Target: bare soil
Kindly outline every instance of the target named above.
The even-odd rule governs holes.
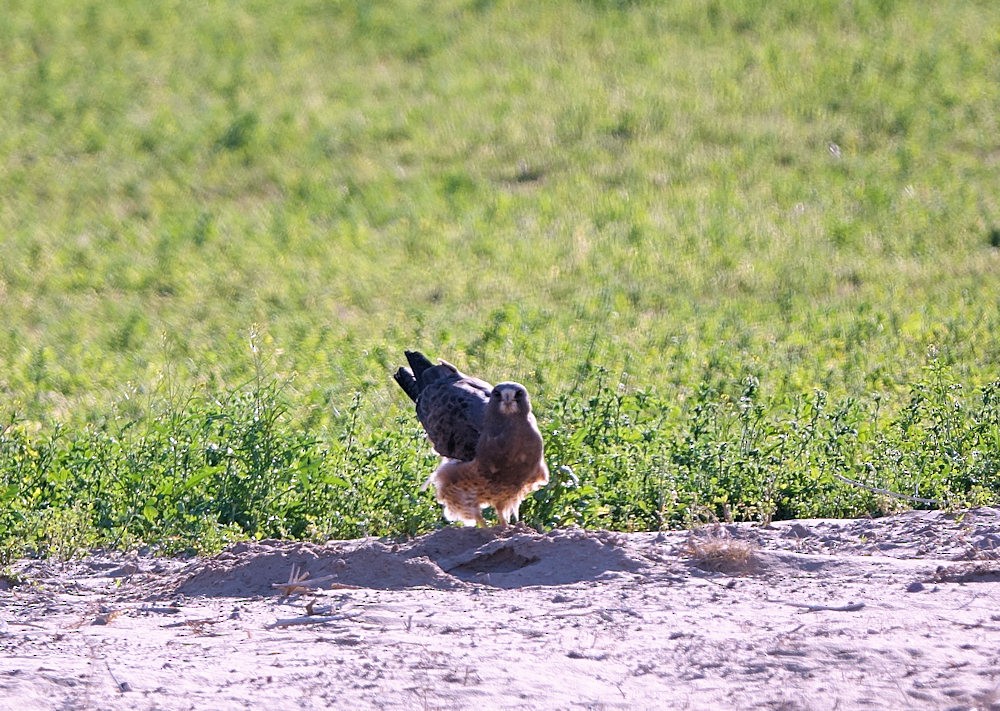
[[[769,526],[727,525],[686,532],[620,534],[564,528],[543,535],[527,528],[487,530],[450,527],[412,540],[367,539],[316,544],[276,541],[234,545],[216,557],[187,560],[104,554],[66,563],[22,560],[0,582],[0,709],[309,709],[314,708],[583,709],[706,708],[757,709],[1000,709],[1000,510],[986,508],[960,513],[916,512],[880,519],[786,521]]]

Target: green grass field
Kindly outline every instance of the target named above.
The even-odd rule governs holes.
[[[27,551],[63,555],[94,545],[211,550],[234,537],[413,534],[441,524],[439,507],[419,487],[435,463],[406,399],[389,377],[406,348],[418,348],[492,381],[519,379],[531,392],[556,481],[521,508],[529,524],[649,529],[718,518],[861,515],[913,504],[838,479],[955,506],[998,502],[1000,481],[1000,7],[995,2],[779,1],[360,2],[338,1],[163,3],[14,0],[0,25],[0,315],[0,543],[8,556]]]

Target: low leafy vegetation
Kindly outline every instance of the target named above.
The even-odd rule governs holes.
[[[530,387],[555,482],[525,503],[522,513],[531,524],[653,528],[706,520],[879,513],[897,506],[957,506],[998,501],[997,381],[1000,376],[1000,173],[995,136],[1000,135],[1000,5],[977,0],[932,7],[916,2],[596,2],[516,3],[469,1],[159,3],[25,0],[7,7],[0,28],[0,196],[0,542],[9,550],[67,555],[94,545],[210,550],[235,537],[404,534],[440,525],[438,506],[418,487],[435,465],[407,403],[388,375],[412,346],[491,380],[517,379]]]
[[[823,390],[785,401],[762,392],[755,377],[734,383],[700,384],[679,404],[607,380],[607,372],[595,372],[588,397],[569,394],[550,403],[543,426],[553,481],[523,506],[523,518],[533,526],[577,525],[625,530],[649,530],[708,521],[883,514],[914,502],[942,506],[964,506],[995,502],[1000,493],[1000,381],[965,394],[946,368],[933,359],[902,410],[886,418],[879,397],[831,403]],[[228,540],[244,537],[347,537],[419,533],[439,523],[439,509],[417,486],[435,464],[412,417],[398,417],[391,429],[364,430],[358,418],[366,403],[359,394],[339,426],[319,437],[303,433],[287,418],[287,394],[277,380],[264,376],[225,398],[192,397],[144,420],[32,435],[22,423],[10,423],[0,434],[3,503],[0,536],[26,549],[64,556],[97,544],[130,547],[152,544],[159,551],[212,550]]]

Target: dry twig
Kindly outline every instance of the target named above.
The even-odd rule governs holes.
[[[110,676],[119,692],[120,693],[124,693],[132,690],[131,684],[126,681],[120,681],[115,675],[111,669],[110,665],[105,658],[105,665]]]
[[[119,609],[114,609],[103,612],[97,615],[91,622],[92,625],[107,625],[121,615],[123,611]]]
[[[171,606],[167,607],[149,606],[144,605],[138,608],[139,612],[166,614],[176,614],[181,611],[181,607]]]
[[[818,605],[794,602],[783,600],[772,600],[772,602],[779,602],[797,608],[802,608],[804,613],[824,611],[845,612],[854,612],[862,609],[866,606],[864,602],[858,602],[837,606]]]
[[[867,490],[871,492],[902,500],[942,507],[945,503],[940,500],[907,495],[898,493],[887,489],[870,486],[844,476],[832,471],[834,477],[848,484],[856,486]]]
[[[278,619],[271,624],[267,625],[267,629],[272,629],[278,627],[312,624],[323,624],[355,618],[361,616],[361,612],[352,614],[326,615],[308,615],[292,618],[286,618]]]
[[[293,565],[288,581],[281,583],[272,583],[272,588],[282,590],[282,597],[289,597],[295,594],[312,591],[336,577],[335,575],[328,575],[309,580],[311,574],[307,571],[301,573],[298,565]],[[332,583],[327,586],[328,589],[359,589],[355,586],[339,583]]]

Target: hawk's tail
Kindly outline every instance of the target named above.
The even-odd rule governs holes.
[[[393,375],[394,379],[408,396],[415,402],[419,394],[419,387],[416,379],[412,371],[409,368],[401,367]]]

